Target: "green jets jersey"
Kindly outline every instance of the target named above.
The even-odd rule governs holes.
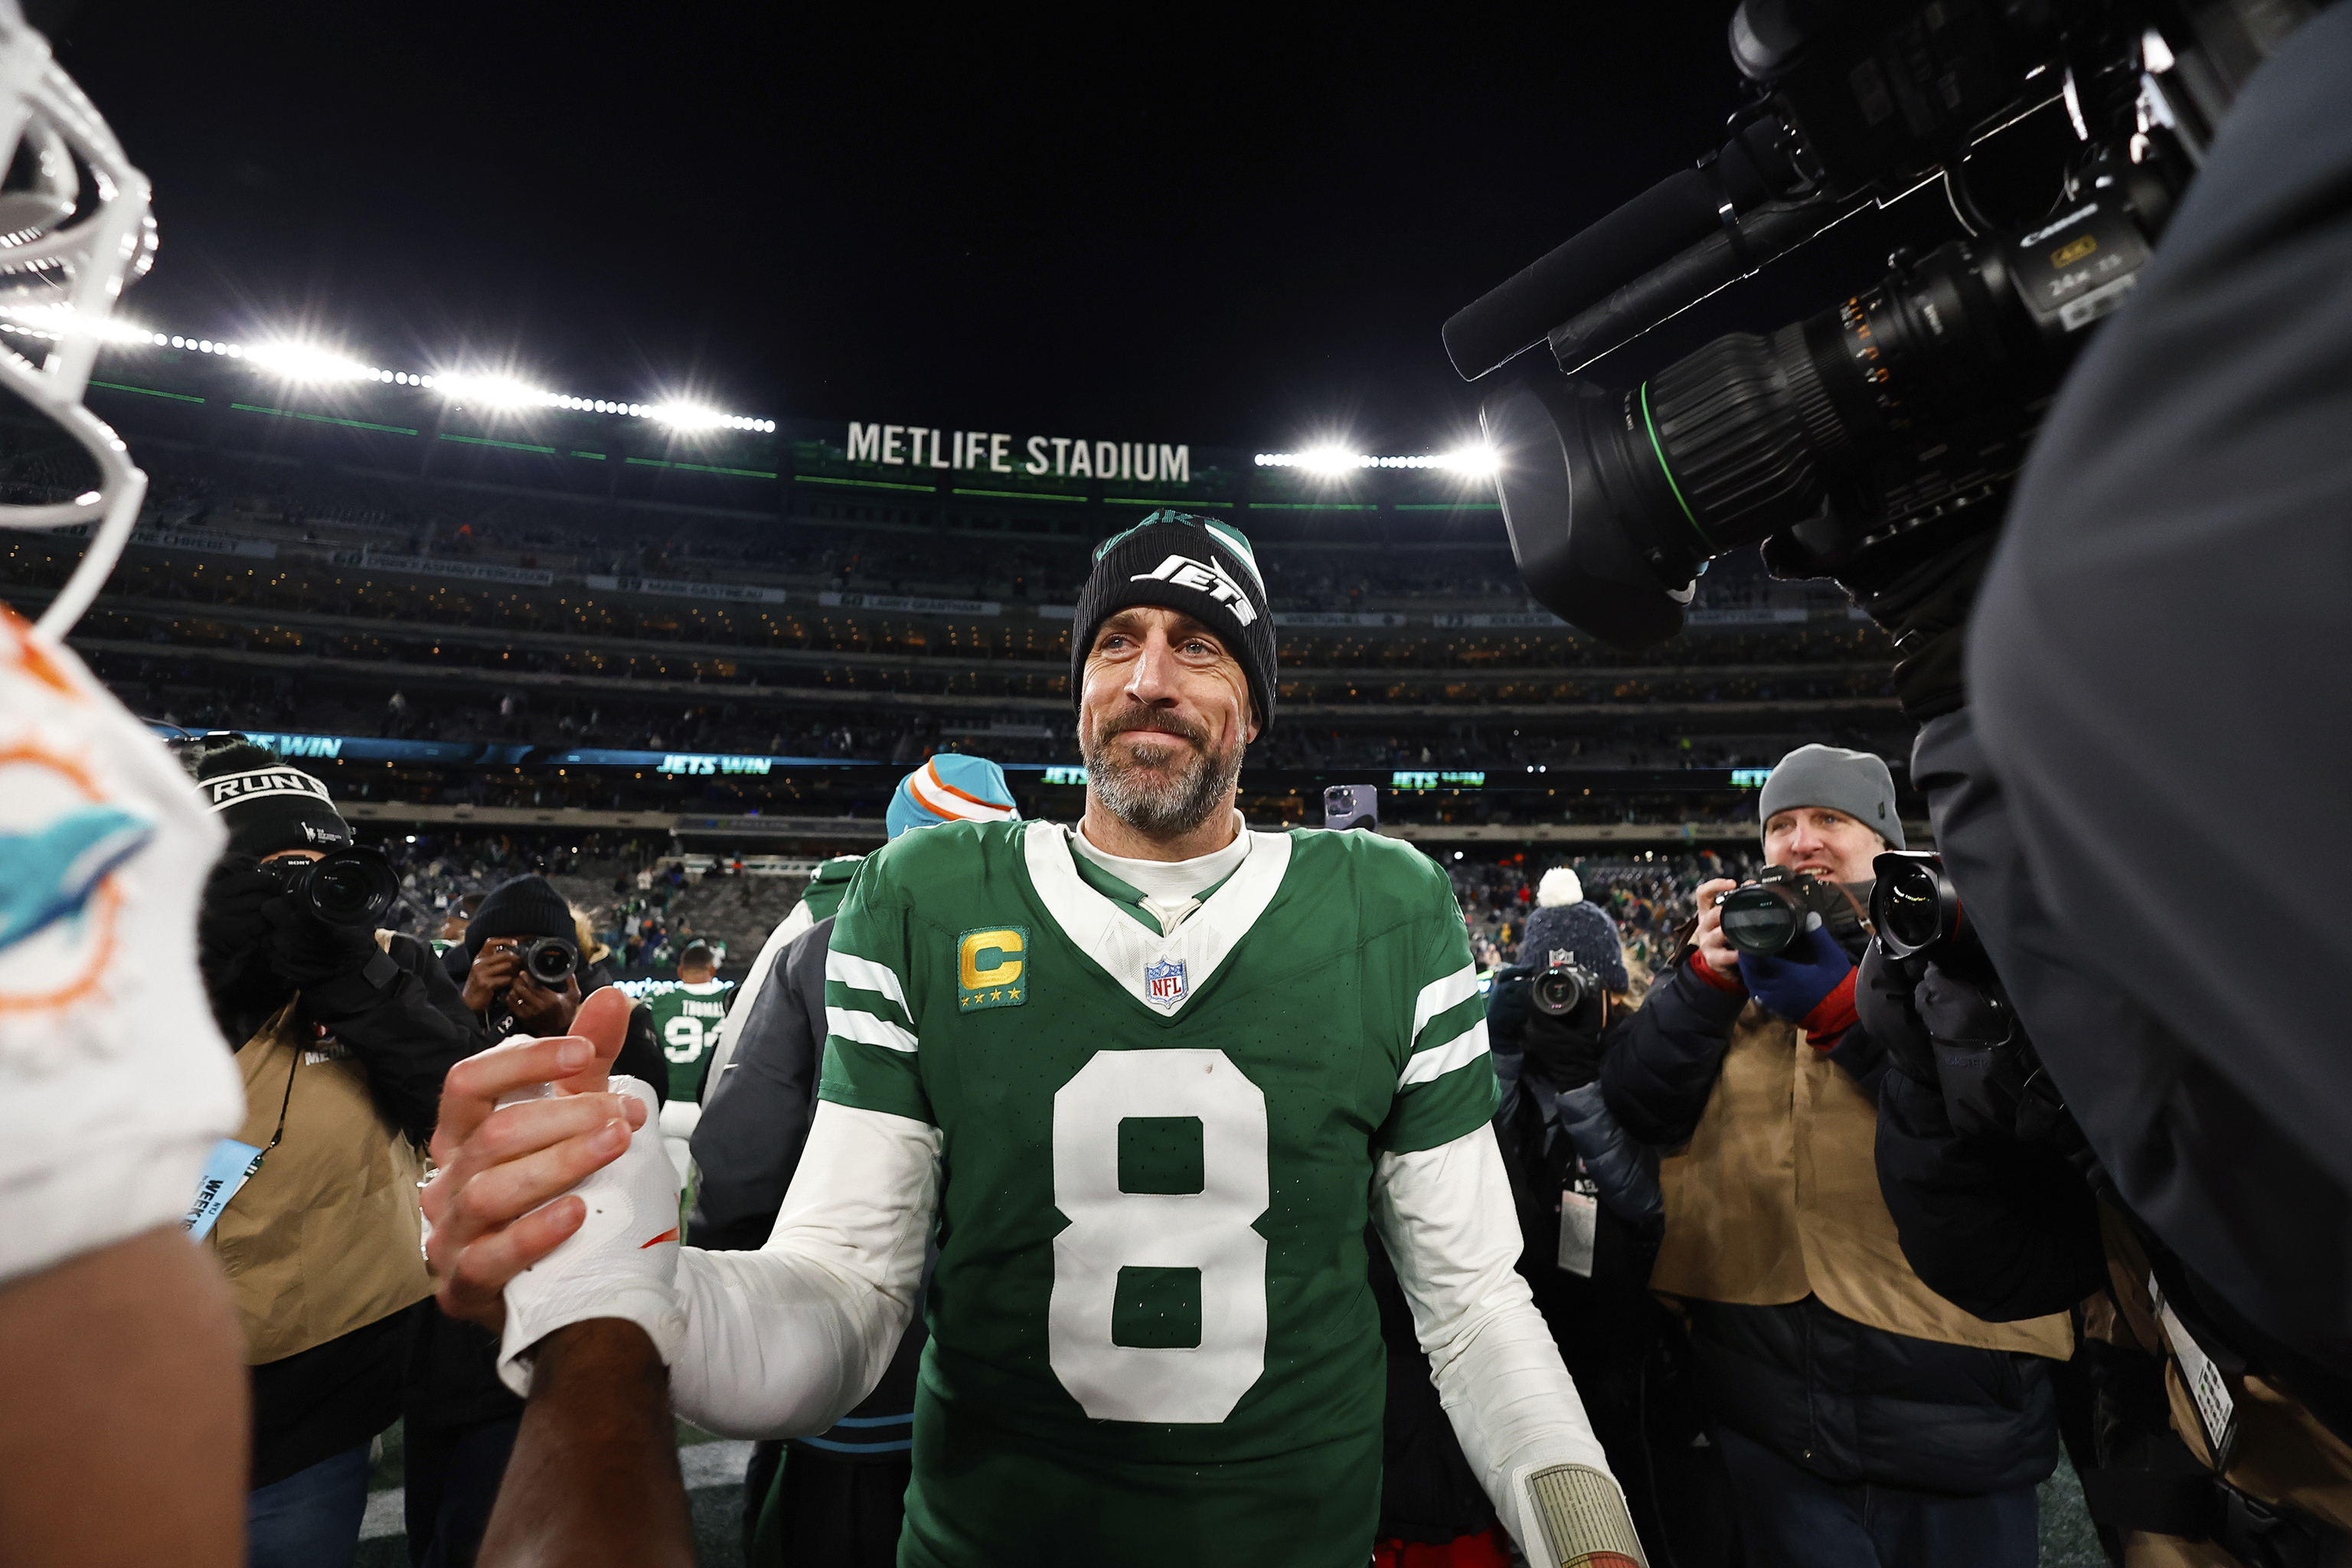
[[[1073,856],[1066,829],[1045,823],[957,823],[907,835],[866,861],[835,921],[826,973],[829,1028],[821,1098],[937,1125],[944,1145],[939,1235],[900,1563],[931,1568],[1013,1562],[1360,1568],[1378,1512],[1385,1361],[1364,1255],[1369,1194],[1379,1155],[1436,1147],[1480,1128],[1497,1097],[1464,925],[1444,873],[1412,847],[1361,833],[1259,833],[1240,866],[1171,935]]]
[[[668,1099],[674,1101],[698,1102],[712,1048],[716,1043],[716,1026],[724,1015],[734,983],[715,981],[681,985],[646,999],[656,1035],[669,1065]]]

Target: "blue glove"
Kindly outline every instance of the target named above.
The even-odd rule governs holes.
[[[1853,1022],[1853,964],[1824,926],[1817,926],[1802,934],[1782,955],[1771,956],[1742,952],[1738,967],[1753,998],[1767,1010],[1824,1038],[1840,1033]]]

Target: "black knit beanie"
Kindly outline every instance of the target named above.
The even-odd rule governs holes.
[[[488,893],[467,926],[464,941],[468,953],[478,954],[485,941],[496,937],[558,937],[576,942],[576,930],[570,904],[542,876],[526,875],[507,881]]]
[[[221,817],[228,837],[228,852],[261,858],[285,850],[310,849],[329,852],[352,843],[350,826],[334,807],[328,789],[319,779],[283,762],[273,750],[254,742],[240,739],[212,749],[197,759],[194,773],[211,809]]]
[[[1245,671],[1261,735],[1272,725],[1278,673],[1276,637],[1266,592],[1246,537],[1226,522],[1171,510],[1160,510],[1101,545],[1076,607],[1071,643],[1071,689],[1075,707],[1082,695],[1086,661],[1097,629],[1113,613],[1134,605],[1153,605],[1179,610],[1222,634]]]

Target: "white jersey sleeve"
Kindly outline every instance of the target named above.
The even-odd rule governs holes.
[[[1608,1546],[1643,1562],[1621,1495],[1551,1333],[1514,1266],[1523,1245],[1506,1172],[1491,1127],[1484,1126],[1437,1148],[1381,1156],[1375,1173],[1372,1216],[1405,1292],[1441,1400],[1465,1454],[1503,1521],[1531,1563],[1574,1560],[1566,1533],[1586,1549]],[[1559,1507],[1563,1483],[1571,1507]]]
[[[715,1434],[739,1437],[814,1436],[852,1409],[878,1384],[915,1310],[940,1180],[940,1132],[920,1121],[820,1101],[798,1167],[767,1245],[758,1252],[682,1251],[676,1282],[685,1320],[683,1345],[670,1364],[673,1404],[678,1414]]]
[[[208,1152],[241,1124],[245,1100],[231,1052],[215,1029],[197,968],[194,938],[202,888],[223,839],[220,828],[167,750],[102,689],[71,652],[35,637],[23,620],[0,606],[0,1285],[186,1215]]]

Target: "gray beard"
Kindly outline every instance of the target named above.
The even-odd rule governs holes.
[[[1223,757],[1213,757],[1178,740],[1165,742],[1183,754],[1180,771],[1174,776],[1114,756],[1108,742],[1095,746],[1086,760],[1091,792],[1113,815],[1138,832],[1153,838],[1177,837],[1199,828],[1212,817],[1237,780],[1245,748],[1237,744]]]

